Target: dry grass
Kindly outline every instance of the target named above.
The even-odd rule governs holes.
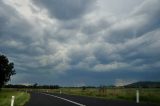
[[[83,90],[80,88],[60,88],[62,89],[53,90],[48,90],[48,92],[59,93],[60,91],[61,90],[62,92],[63,93],[73,95],[79,95],[84,96],[95,97],[107,99],[117,99],[126,100],[135,101],[136,99],[136,90],[138,89],[132,88],[110,88],[101,90],[99,89],[94,88],[90,88]],[[143,102],[147,102],[160,104],[160,89],[153,88],[152,90],[152,88],[144,89],[140,88],[142,89],[139,89],[140,95],[140,101]]]

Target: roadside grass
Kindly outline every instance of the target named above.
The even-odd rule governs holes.
[[[136,90],[138,89],[132,88],[105,88],[105,89],[101,91],[100,89],[96,88],[87,88],[84,90],[81,88],[63,88],[59,89],[54,89],[56,90],[50,89],[49,91],[49,89],[46,91],[53,93],[60,93],[60,90],[63,92],[61,93],[72,95],[76,95],[92,97],[107,99],[114,100],[121,100],[136,101]],[[139,88],[140,96],[140,102],[159,104],[160,106],[160,89],[158,88]]]
[[[28,93],[24,92],[15,91],[14,89],[2,89],[2,91],[0,91],[0,106],[10,106],[11,104],[11,97],[14,96],[15,96],[15,101],[14,106],[24,106],[24,105],[28,100],[29,102],[30,95]]]
[[[95,88],[86,88],[85,90],[81,88],[62,88],[58,89],[22,89],[20,90],[27,91],[25,90],[40,92],[58,93],[60,94],[60,90],[63,94],[73,95],[84,96],[98,98],[110,100],[126,100],[135,102],[136,100],[136,90],[138,89],[140,93],[140,103],[150,103],[160,106],[160,88],[107,88],[103,89]]]

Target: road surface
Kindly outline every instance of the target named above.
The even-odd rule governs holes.
[[[88,97],[76,96],[61,94],[56,94],[44,93],[32,92],[31,95],[30,101],[24,106],[154,106],[150,104],[137,104],[134,102],[125,101],[113,100],[103,100],[101,99]]]

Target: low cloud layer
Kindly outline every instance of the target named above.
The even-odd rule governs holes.
[[[131,0],[125,0],[131,7],[124,3],[124,10],[120,10],[116,7],[122,8],[123,4],[118,5],[116,1],[102,0],[60,0],[56,1],[44,0],[23,0],[25,1],[17,0],[13,1],[9,0],[0,0],[0,53],[7,55],[10,60],[14,62],[17,73],[12,79],[12,83],[29,83],[52,84],[69,85],[73,86],[88,85],[113,84],[119,85],[123,83],[144,80],[159,80],[160,70],[160,49],[160,22],[159,18],[160,14],[159,0],[135,0],[132,5],[130,4]],[[104,8],[105,2],[107,6],[109,3],[114,6],[109,8]],[[129,10],[124,11],[125,9]]]

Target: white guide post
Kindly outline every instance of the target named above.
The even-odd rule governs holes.
[[[15,106],[14,105],[15,96],[12,96],[11,101],[11,106]]]
[[[136,103],[139,103],[139,90],[136,90]]]

